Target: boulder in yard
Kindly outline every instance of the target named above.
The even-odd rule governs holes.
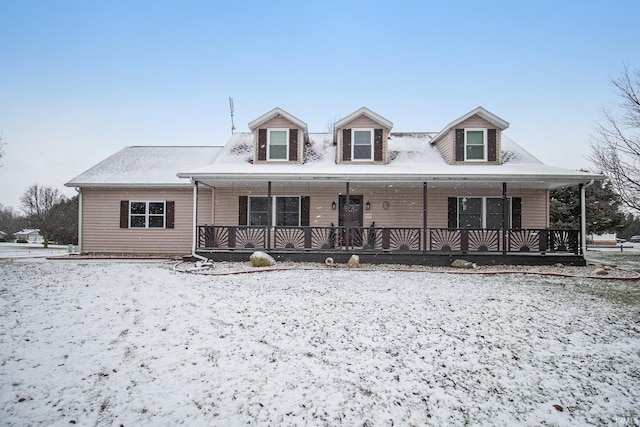
[[[360,260],[359,255],[354,255],[356,254],[352,255],[348,261],[347,266],[350,268],[359,268],[360,266]]]
[[[457,259],[452,262],[451,267],[456,268],[470,269],[474,269],[476,268],[476,264],[475,263],[460,259]]]
[[[258,251],[253,253],[249,258],[252,266],[257,267],[266,267],[275,265],[276,263],[275,259],[265,252]]]

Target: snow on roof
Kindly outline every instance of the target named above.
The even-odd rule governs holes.
[[[336,180],[356,180],[364,182],[378,182],[382,180],[403,182],[436,181],[464,181],[479,180],[487,182],[507,181],[526,183],[544,188],[586,182],[590,179],[601,179],[599,175],[545,165],[505,135],[501,135],[502,164],[476,164],[448,165],[433,141],[439,132],[391,132],[388,141],[389,164],[336,164],[337,150],[332,133],[310,133],[305,143],[303,163],[254,164],[254,135],[249,132],[240,132],[233,135],[224,147],[178,147],[142,146],[126,147],[65,184],[71,187],[96,186],[181,186],[190,185],[189,178],[216,185],[224,185],[224,182],[295,181],[318,182]]]
[[[438,132],[391,132],[388,141],[389,162],[385,165],[377,164],[336,164],[337,152],[332,133],[310,133],[305,148],[304,164],[280,163],[276,164],[253,163],[254,142],[252,133],[235,133],[215,161],[203,167],[182,170],[179,176],[222,184],[223,180],[236,181],[291,180],[304,180],[313,181],[339,179],[351,179],[365,181],[396,180],[479,180],[492,181],[511,180],[523,182],[537,182],[542,188],[587,181],[592,178],[599,179],[598,175],[545,165],[502,133],[501,142],[503,164],[496,165],[478,164],[454,165],[447,164],[436,146],[431,143]]]
[[[24,229],[22,230],[17,232],[14,234],[24,235],[28,235],[34,233],[40,234],[40,229]]]
[[[111,185],[115,186],[158,185],[189,185],[190,183],[184,179],[178,178],[176,174],[181,171],[197,168],[212,164],[215,158],[219,154],[223,147],[207,146],[198,147],[192,146],[131,146],[123,149],[89,169],[65,184],[70,187],[94,186],[98,185],[103,186]]]

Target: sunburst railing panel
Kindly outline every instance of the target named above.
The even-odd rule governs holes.
[[[396,228],[389,231],[389,249],[396,251],[419,251],[421,248],[421,237],[422,231],[418,228]]]
[[[279,249],[304,249],[306,240],[307,228],[289,227],[279,227],[275,229],[274,236],[274,248]]]
[[[198,243],[199,247],[214,248],[229,248],[229,227],[200,226],[198,234],[199,236]]]
[[[238,248],[253,249],[251,248],[261,249],[266,248],[266,228],[260,227],[235,227],[235,247]]]
[[[459,230],[451,229],[430,229],[429,234],[429,249],[433,251],[461,251],[461,236]]]
[[[349,228],[336,226],[322,227],[273,227],[269,233],[266,227],[238,226],[218,226],[207,225],[197,227],[197,246],[202,249],[217,250],[262,249],[283,249],[313,251],[331,250],[342,251],[349,250],[380,251],[435,252],[467,253],[478,252],[521,252],[544,253],[552,252],[580,254],[580,232],[575,230],[524,229],[508,230],[505,237],[506,243],[503,248],[503,230],[462,229],[434,228],[429,229],[389,227],[353,227]]]
[[[468,233],[468,251],[477,252],[495,252],[500,250],[500,232],[497,230],[481,230],[472,229],[466,230]]]
[[[537,230],[512,230],[509,232],[508,245],[508,250],[518,252],[540,252],[540,232]]]
[[[550,230],[549,241],[549,250],[553,252],[565,252],[578,253],[580,244],[579,239],[579,232],[575,230]]]

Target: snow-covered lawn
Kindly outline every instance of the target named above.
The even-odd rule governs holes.
[[[0,261],[0,423],[10,425],[248,425],[532,425],[637,424],[640,420],[640,282],[513,275],[484,276],[420,272],[363,271],[332,269],[312,271],[282,271],[223,276],[205,276],[175,272],[167,262],[57,261],[24,259]]]

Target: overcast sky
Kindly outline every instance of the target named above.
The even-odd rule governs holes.
[[[507,134],[546,164],[575,168],[588,167],[589,135],[602,107],[616,102],[610,79],[619,75],[625,66],[640,67],[639,1],[479,1],[227,1],[21,1],[0,0],[0,130],[7,145],[0,169],[0,204],[19,208],[19,197],[32,183],[53,187],[73,195],[63,184],[127,145],[223,145],[231,135],[228,96],[234,97],[236,130],[248,131],[247,123],[278,105],[307,123],[311,132],[326,132],[328,122],[366,106],[394,123],[393,131],[438,131],[453,120],[480,105],[509,122]]]

